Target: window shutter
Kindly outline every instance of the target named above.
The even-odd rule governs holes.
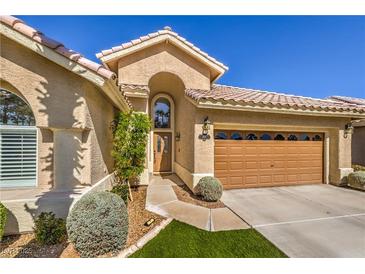
[[[34,127],[6,127],[4,128],[0,127],[0,187],[17,187],[34,186],[36,185],[37,165],[37,129]]]

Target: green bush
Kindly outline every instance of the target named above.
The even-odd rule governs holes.
[[[365,171],[365,166],[357,164],[353,164],[352,167],[356,173],[356,171]]]
[[[127,205],[128,205],[129,192],[129,188],[127,184],[122,184],[118,183],[117,185],[113,186],[112,190],[109,192],[116,194],[122,198],[126,206]]]
[[[82,257],[94,257],[111,252],[114,254],[124,248],[127,240],[128,232],[128,214],[126,206],[121,198],[117,194],[106,192],[96,192],[87,194],[83,197],[75,204],[67,218],[66,226],[69,238]]]
[[[197,185],[195,189],[196,194],[202,197],[203,200],[208,201],[217,201],[221,198],[223,190],[222,184],[220,182],[217,178],[216,178],[208,176],[201,178]]]
[[[5,226],[7,219],[7,210],[3,204],[1,202],[0,205],[0,242],[4,233]]]
[[[365,190],[365,171],[356,171],[358,172],[353,172],[348,175],[347,181],[349,186],[355,188],[363,190]]]
[[[54,213],[50,212],[43,212],[36,218],[35,223],[34,232],[36,241],[42,245],[51,245],[60,243],[66,240],[67,236],[66,231],[65,220],[61,218],[56,218]]]

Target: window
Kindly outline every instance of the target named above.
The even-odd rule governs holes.
[[[266,133],[265,133],[261,135],[260,140],[271,140],[272,138],[270,134]]]
[[[291,133],[288,137],[288,140],[291,141],[297,141],[298,139],[296,135],[292,134]]]
[[[314,141],[322,141],[322,137],[321,136],[317,134],[318,135],[316,135],[311,139]]]
[[[154,127],[157,128],[169,128],[171,127],[170,118],[170,108],[171,108],[169,100],[166,98],[162,97],[158,99],[157,99],[154,106]]]
[[[249,133],[246,137],[246,140],[257,140],[257,136],[253,133]]]
[[[234,140],[242,140],[243,139],[242,135],[238,132],[235,132],[231,134],[231,139]]]
[[[275,140],[285,140],[285,137],[281,134],[277,134],[274,139]]]
[[[217,132],[215,136],[215,139],[227,139],[228,138],[225,132]]]
[[[35,126],[35,120],[32,111],[28,105],[28,104],[24,102],[21,98],[14,94],[0,88],[0,125],[26,126]]]
[[[301,134],[299,139],[301,140],[299,141],[310,141],[310,137],[306,134]]]
[[[15,187],[36,186],[37,147],[37,131],[35,125],[35,119],[31,109],[21,98],[5,90],[0,90],[0,102],[1,100],[0,112],[0,187]]]

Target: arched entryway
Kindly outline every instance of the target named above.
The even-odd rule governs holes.
[[[19,96],[5,89],[0,89],[0,176],[0,187],[23,187],[36,186],[37,178],[37,130],[35,126],[35,117],[29,105]]]

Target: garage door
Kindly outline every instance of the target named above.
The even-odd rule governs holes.
[[[306,184],[315,184],[323,182],[323,134],[319,133],[308,133],[258,132],[217,130],[215,133],[215,176],[220,179],[225,189],[259,187],[280,186]]]

